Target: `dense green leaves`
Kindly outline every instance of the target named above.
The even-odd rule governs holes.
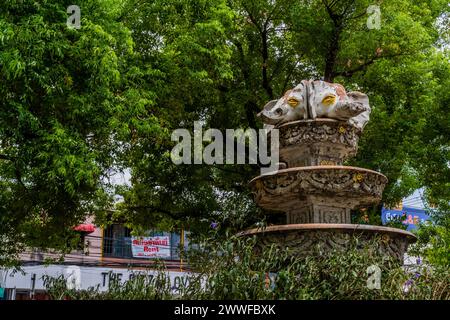
[[[188,281],[182,283],[177,286],[164,271],[158,270],[155,276],[151,277],[143,275],[121,283],[113,282],[106,292],[102,292],[97,288],[76,291],[67,287],[67,280],[62,276],[58,278],[45,278],[47,289],[52,299],[137,300],[168,299],[223,300],[257,300],[266,299],[285,300],[373,300],[377,299],[398,300],[448,300],[450,296],[450,272],[448,266],[432,268],[422,264],[410,269],[405,269],[388,261],[382,256],[374,254],[377,243],[363,245],[353,238],[347,250],[337,250],[325,253],[319,247],[314,249],[315,257],[301,258],[289,257],[285,250],[274,247],[270,248],[258,255],[254,255],[253,248],[257,239],[241,239],[232,237],[224,241],[219,241],[215,237],[206,239],[197,259],[198,265],[194,260]],[[379,267],[380,286],[376,288],[369,286],[372,282],[369,277],[373,275],[374,266]]]
[[[256,115],[268,100],[279,97],[287,90],[305,78],[323,78],[341,83],[351,90],[367,92],[371,101],[372,117],[363,135],[358,156],[347,163],[377,170],[388,176],[390,182],[384,194],[383,203],[393,205],[419,187],[424,187],[429,201],[443,205],[449,202],[449,125],[447,84],[450,78],[448,52],[435,47],[446,39],[442,20],[448,11],[447,1],[400,1],[379,3],[381,13],[380,28],[369,28],[367,23],[371,13],[366,11],[371,1],[218,1],[175,1],[128,2],[139,9],[129,12],[123,20],[132,31],[137,49],[151,68],[161,70],[162,81],[150,85],[156,87],[155,111],[166,120],[165,126],[172,128],[184,127],[192,130],[194,120],[203,120],[206,128],[260,128]],[[128,208],[124,218],[139,217],[155,223],[162,216],[173,218],[173,225],[194,217],[189,226],[198,226],[199,218],[205,218],[205,227],[212,220],[233,216],[237,211],[224,204],[222,194],[239,194],[228,199],[238,207],[248,193],[247,182],[259,173],[256,166],[231,165],[211,166],[174,166],[164,152],[170,150],[170,143],[157,150],[145,138],[141,148],[132,158],[133,186],[124,192],[125,200],[123,208]],[[256,208],[250,206],[239,212],[242,221],[251,223],[258,219]],[[371,210],[378,215],[380,210]]]
[[[130,32],[114,19],[118,16],[112,12],[112,2],[107,6],[101,5],[102,1],[78,1],[82,11],[81,29],[77,30],[66,27],[68,1],[5,1],[0,12],[0,82],[0,201],[1,234],[7,235],[8,241],[41,247],[66,247],[74,225],[83,221],[87,214],[106,209],[108,204],[104,180],[109,169],[119,161],[119,148],[126,149],[118,140],[129,141],[133,129],[138,128],[146,133],[153,124],[158,127],[156,119],[148,114],[148,107],[151,103],[151,92],[140,90],[137,82],[140,75],[132,66],[135,59]]]
[[[369,94],[372,110],[371,120],[365,130],[357,157],[347,163],[380,171],[390,179],[382,201],[388,205],[394,204],[417,188],[424,187],[429,202],[443,208],[449,204],[449,102],[450,68],[448,46],[448,3],[443,0],[378,2],[381,13],[380,28],[368,28],[368,7],[373,1],[304,1],[230,0],[194,1],[189,0],[117,1],[84,0],[77,3],[81,8],[81,30],[66,27],[68,1],[24,1],[6,0],[0,10],[0,204],[1,234],[28,245],[64,246],[71,227],[90,213],[95,213],[99,222],[106,223],[112,217],[100,212],[111,205],[112,189],[106,178],[110,170],[129,168],[131,172],[131,183],[114,191],[124,196],[113,218],[133,226],[169,228],[182,226],[201,232],[213,221],[239,229],[261,220],[262,215],[252,203],[247,182],[260,172],[256,165],[174,165],[170,160],[170,133],[177,128],[193,129],[193,122],[200,119],[206,128],[260,128],[256,115],[267,101],[278,97],[303,79],[320,78],[341,83],[350,90],[359,90]]]

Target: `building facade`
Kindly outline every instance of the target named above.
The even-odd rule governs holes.
[[[188,243],[187,233],[183,230],[176,232],[168,232],[148,231],[145,237],[135,237],[131,236],[131,230],[120,224],[114,224],[104,229],[93,225],[89,220],[79,228],[81,242],[78,249],[64,256],[64,260],[60,262],[60,255],[52,252],[44,252],[32,249],[21,254],[22,270],[0,269],[0,299],[13,300],[50,299],[46,293],[44,280],[44,276],[57,277],[63,275],[67,280],[68,286],[77,289],[87,289],[91,287],[97,287],[101,290],[107,290],[112,280],[125,281],[138,274],[156,275],[158,271],[155,268],[157,260],[159,265],[163,263],[165,271],[169,277],[174,289],[182,283],[187,283],[189,276],[189,269],[180,252],[187,249]]]

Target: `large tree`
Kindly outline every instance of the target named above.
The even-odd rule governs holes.
[[[75,29],[67,25],[69,1],[26,1],[7,0],[2,2],[0,12],[0,263],[7,263],[22,246],[65,249],[74,237],[72,227],[83,221],[87,215],[109,207],[110,199],[108,192],[108,172],[120,159],[120,155],[127,146],[120,141],[130,141],[134,131],[148,132],[159,128],[156,118],[148,113],[152,100],[150,91],[140,89],[141,70],[136,66],[131,32],[117,20],[122,9],[116,1],[90,0],[76,1],[81,9],[81,29]]]
[[[448,82],[450,78],[448,55],[441,47],[446,38],[445,29],[441,28],[448,8],[447,2],[439,0],[421,1],[315,1],[260,0],[200,1],[130,1],[130,8],[123,21],[133,32],[133,37],[146,65],[161,71],[155,110],[167,120],[169,130],[181,127],[192,129],[194,120],[203,120],[207,128],[258,128],[262,125],[255,116],[266,102],[280,96],[303,79],[314,78],[341,83],[349,89],[367,93],[371,101],[372,118],[363,135],[358,156],[348,163],[377,170],[387,175],[390,181],[385,191],[383,201],[390,206],[420,187],[425,187],[430,201],[448,203],[449,198],[449,116],[447,111],[449,100]],[[252,204],[247,184],[250,178],[258,174],[258,166],[230,165],[173,165],[167,154],[173,144],[153,146],[144,137],[131,159],[132,187],[122,190],[126,200],[122,205],[125,219],[155,226],[162,218],[165,225],[190,224],[191,228],[200,226],[203,219],[206,228],[212,220],[218,219],[241,226],[258,220],[257,210]],[[376,9],[367,10],[372,5],[377,5],[381,14],[379,28],[376,24]]]
[[[319,0],[315,1],[259,0],[167,0],[79,1],[82,13],[81,30],[71,30],[65,24],[68,1],[21,1],[7,0],[0,11],[0,62],[1,70],[0,122],[1,234],[20,243],[53,245],[47,238],[61,244],[61,236],[89,212],[97,212],[98,220],[106,223],[110,215],[103,215],[95,208],[106,208],[108,186],[103,178],[111,167],[131,168],[131,184],[117,190],[125,197],[114,217],[135,226],[170,228],[183,226],[199,230],[208,226],[212,220],[243,227],[260,220],[259,210],[252,203],[247,182],[260,171],[257,165],[174,165],[168,156],[173,145],[169,134],[176,128],[193,129],[193,122],[200,119],[206,128],[258,128],[262,126],[256,116],[266,102],[279,96],[303,79],[315,78],[338,82],[350,89],[366,92],[371,100],[372,118],[365,130],[357,157],[348,163],[380,171],[390,178],[382,201],[392,205],[418,187],[425,187],[430,201],[445,206],[449,200],[449,117],[448,113],[450,72],[449,55],[445,48],[448,32],[445,26],[448,8],[447,2],[442,0],[412,1]],[[378,5],[381,13],[380,28],[368,28],[367,22],[376,11],[366,11],[370,5]]]

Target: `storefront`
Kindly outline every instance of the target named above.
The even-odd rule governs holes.
[[[24,272],[0,269],[0,299],[15,300],[44,300],[49,298],[45,291],[44,276],[57,277],[64,276],[69,287],[79,290],[98,286],[99,290],[106,290],[113,279],[123,282],[138,274],[151,277],[156,274],[155,264],[161,265],[161,260],[164,265],[164,272],[170,279],[175,290],[181,283],[185,284],[189,269],[180,252],[188,248],[188,240],[187,233],[183,230],[172,232],[147,231],[141,236],[133,236],[131,230],[120,224],[114,224],[104,229],[97,227],[90,222],[82,225],[75,230],[81,234],[80,248],[64,256],[64,262],[56,264],[60,257],[59,255],[32,249],[21,254],[22,270]],[[53,264],[48,265],[44,262],[53,259]]]
[[[131,258],[146,259],[158,258],[165,260],[173,260],[175,261],[180,259],[180,249],[183,248],[187,249],[189,242],[186,231],[182,230],[175,232],[148,231],[140,237],[132,237],[130,229],[120,224],[114,224],[103,230],[102,255],[105,258],[123,258],[127,259]]]

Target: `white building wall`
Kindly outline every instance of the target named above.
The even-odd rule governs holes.
[[[69,288],[80,289],[86,289],[98,286],[100,291],[104,291],[108,289],[109,283],[112,279],[119,279],[122,283],[134,275],[143,274],[156,276],[159,272],[155,270],[132,270],[120,268],[96,267],[57,265],[49,265],[47,266],[39,265],[37,266],[27,266],[22,268],[23,272],[19,271],[7,270],[4,286],[8,289],[29,290],[33,290],[33,278],[35,279],[34,284],[34,290],[45,290],[45,286],[43,280],[44,275],[55,277],[63,275],[67,279]],[[189,280],[189,272],[167,271],[164,273],[169,276],[171,287],[175,290],[182,284],[187,284]]]

